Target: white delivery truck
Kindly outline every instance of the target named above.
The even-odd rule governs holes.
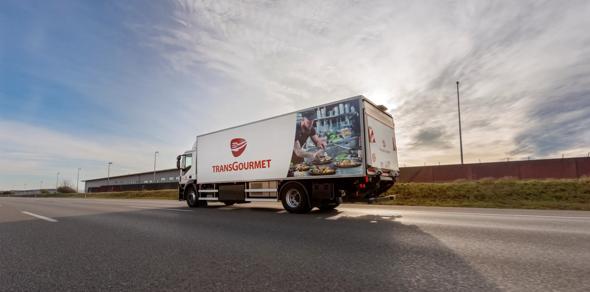
[[[177,167],[180,171],[179,200],[186,200],[189,207],[206,207],[209,201],[223,202],[227,205],[257,201],[280,201],[287,211],[295,213],[307,213],[315,206],[322,210],[329,210],[338,206],[344,197],[367,198],[379,195],[393,185],[399,173],[393,119],[384,106],[377,106],[362,96],[358,96],[198,136],[192,149],[177,157]]]

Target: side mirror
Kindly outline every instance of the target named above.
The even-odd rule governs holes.
[[[181,159],[181,155],[178,155],[176,159],[176,167],[179,171],[181,168],[181,164],[180,166]]]

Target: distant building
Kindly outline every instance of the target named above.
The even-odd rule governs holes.
[[[137,190],[173,189],[178,187],[179,174],[179,170],[175,169],[156,170],[154,179],[154,172],[152,171],[131,174],[91,179],[85,181],[85,192],[92,192],[122,191]]]

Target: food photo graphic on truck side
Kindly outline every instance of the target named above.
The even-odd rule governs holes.
[[[210,133],[197,136],[192,149],[177,157],[177,167],[180,172],[178,200],[186,200],[189,207],[206,207],[208,201],[218,201],[228,205],[258,201],[281,201],[284,208],[291,213],[305,213],[316,207],[323,211],[336,208],[345,196],[358,199],[378,196],[394,184],[399,173],[393,118],[384,106],[377,106],[362,95]]]

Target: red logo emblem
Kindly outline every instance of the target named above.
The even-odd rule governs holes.
[[[247,141],[245,139],[239,138],[235,138],[231,140],[230,145],[233,156],[236,157],[240,156],[244,151],[247,145]]]
[[[376,143],[376,140],[374,131],[372,127],[368,127],[369,138],[369,142],[372,143]]]

